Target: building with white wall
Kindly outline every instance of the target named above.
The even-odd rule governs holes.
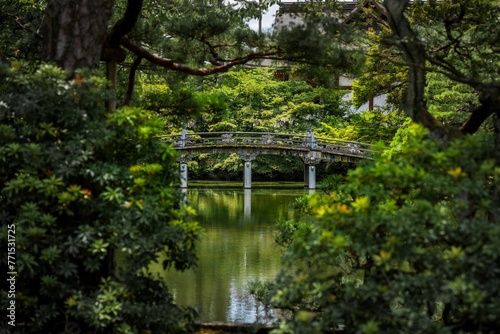
[[[363,1],[343,1],[341,11],[331,15],[333,20],[337,20],[342,24],[350,24],[359,19],[359,14],[363,14],[363,20],[365,21],[367,28],[371,29],[378,30],[377,23],[381,20],[386,20],[385,10],[382,5],[375,0],[365,0]],[[300,25],[304,22],[301,13],[301,8],[305,2],[298,1],[296,2],[281,2],[275,16],[274,31]],[[375,96],[358,108],[351,106],[351,112],[361,112],[379,107],[386,106],[386,100],[385,95]],[[337,79],[339,88],[348,91],[344,97],[346,101],[352,100],[352,84],[355,79],[345,76],[341,76]]]

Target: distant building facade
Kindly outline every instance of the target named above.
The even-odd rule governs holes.
[[[378,31],[378,23],[382,20],[386,20],[386,15],[385,8],[375,0],[365,0],[361,1],[347,1],[341,2],[342,6],[340,14],[332,15],[332,19],[336,19],[342,24],[351,24],[362,18],[368,29],[372,29]],[[282,2],[278,5],[280,6],[275,16],[274,31],[279,30],[296,25],[300,25],[303,21],[301,14],[301,8],[305,2]],[[386,96],[385,95],[375,96],[371,98],[358,109],[351,105],[351,112],[357,113],[373,109],[386,106]],[[348,101],[352,100],[352,86],[354,79],[346,76],[341,76],[337,78],[338,89],[349,91],[344,95],[344,100]],[[278,70],[276,74],[276,79],[289,80],[286,71],[282,70]]]

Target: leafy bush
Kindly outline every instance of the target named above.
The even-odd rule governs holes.
[[[338,184],[336,190],[328,195],[317,196],[308,200],[313,220],[296,231],[284,257],[287,268],[279,277],[274,287],[272,302],[275,306],[296,310],[294,320],[281,325],[280,333],[308,333],[331,332],[342,327],[344,333],[496,333],[500,319],[500,243],[500,164],[490,137],[476,135],[455,141],[443,149],[437,142],[426,139],[426,130],[414,124],[409,129],[399,133],[390,151],[370,165],[358,168],[349,173],[345,183]]]
[[[193,310],[176,307],[164,284],[147,273],[146,268],[162,252],[166,254],[164,265],[182,270],[195,264],[194,244],[197,239],[198,225],[190,220],[187,210],[179,205],[180,199],[176,191],[175,158],[173,150],[155,138],[162,128],[161,120],[138,109],[124,108],[112,113],[105,113],[104,102],[109,95],[105,81],[88,73],[80,73],[68,83],[65,72],[44,64],[35,74],[27,74],[18,69],[3,69],[0,85],[0,214],[3,227],[0,241],[2,249],[7,249],[6,224],[14,224],[16,233],[16,270],[18,274],[15,300],[17,308],[16,333],[58,333],[72,326],[82,333],[140,333],[191,332]],[[2,309],[6,310],[7,297],[2,289]],[[7,257],[1,257],[2,266]]]

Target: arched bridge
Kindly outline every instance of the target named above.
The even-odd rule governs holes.
[[[365,143],[333,139],[315,136],[313,131],[308,131],[304,134],[290,134],[263,132],[207,132],[187,133],[184,129],[182,133],[162,136],[162,140],[172,143],[173,148],[182,152],[179,161],[181,165],[181,187],[187,187],[187,167],[186,163],[198,154],[217,153],[237,153],[245,161],[244,176],[244,188],[251,188],[251,162],[259,155],[263,154],[293,156],[301,158],[305,166],[305,186],[311,189],[315,188],[316,171],[315,166],[322,161],[336,161],[354,164],[364,158],[371,159],[377,152],[371,149],[371,145]]]

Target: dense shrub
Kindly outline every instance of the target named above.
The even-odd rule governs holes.
[[[309,333],[332,332],[342,327],[342,333],[496,333],[500,322],[500,243],[500,166],[490,137],[478,135],[455,141],[446,147],[426,138],[424,129],[415,125],[398,134],[391,150],[370,164],[350,172],[345,181],[327,195],[319,195],[308,199],[311,221],[297,226],[284,257],[287,268],[279,277],[271,300],[274,305],[295,311],[294,319],[281,326],[280,333]]]
[[[166,254],[164,265],[184,269],[195,264],[194,244],[197,239],[198,225],[191,221],[176,192],[175,159],[173,151],[154,137],[161,131],[161,123],[157,118],[138,109],[125,108],[106,114],[104,106],[109,94],[104,80],[87,73],[79,73],[69,82],[65,72],[45,64],[34,74],[24,74],[20,68],[2,69],[0,87],[0,211],[2,225],[0,241],[2,251],[7,248],[7,225],[14,225],[16,234],[15,270],[17,274],[15,300],[16,310],[15,333],[59,333],[69,330],[76,333],[162,333],[191,332],[192,310],[176,307],[164,284],[147,273],[146,268],[162,252]],[[10,301],[2,288],[1,308],[5,310]],[[3,255],[0,262],[5,265],[7,258]]]

